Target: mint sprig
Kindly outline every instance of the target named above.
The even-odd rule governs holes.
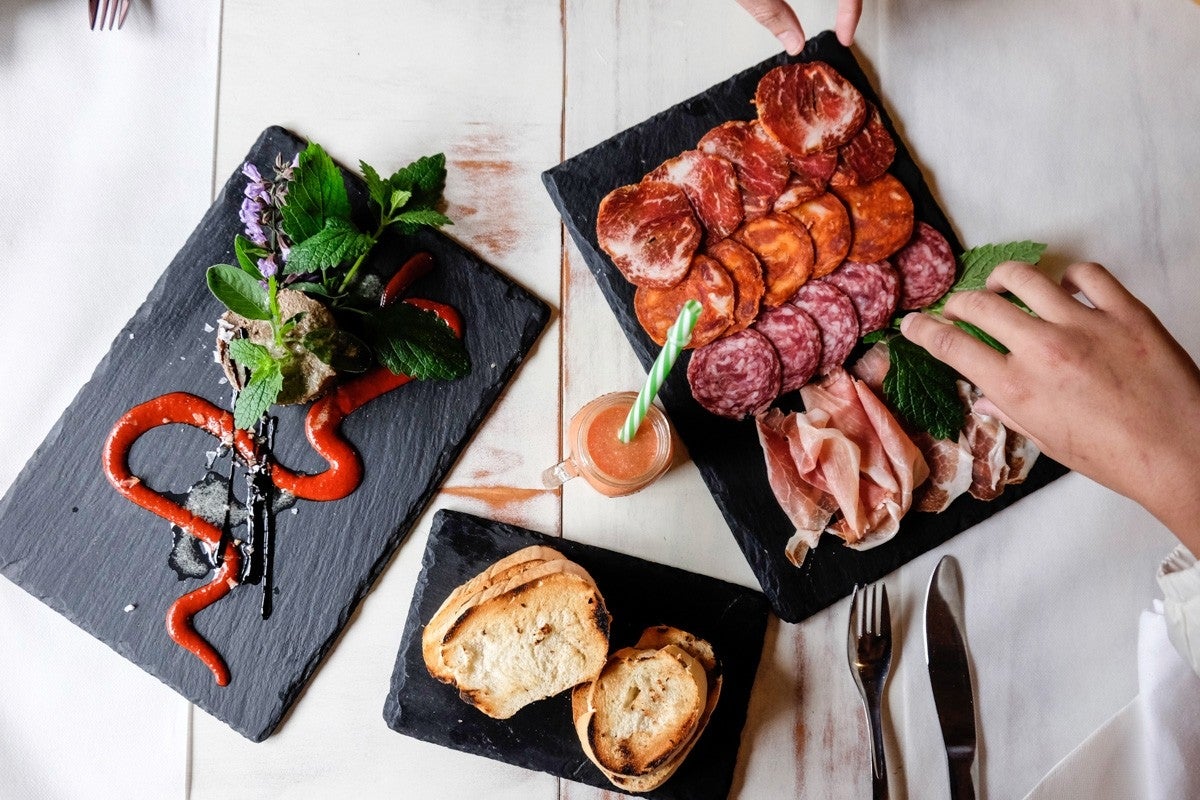
[[[957,292],[978,290],[986,288],[986,282],[992,271],[1000,264],[1006,261],[1020,261],[1032,264],[1037,264],[1048,245],[1027,240],[1018,242],[984,245],[967,250],[959,257],[960,269],[960,277],[942,297],[925,309],[940,314],[950,296]]]
[[[884,399],[909,425],[928,432],[936,439],[953,439],[962,428],[965,421],[965,410],[957,392],[957,374],[950,367],[936,359],[923,348],[900,336],[894,335],[887,340],[890,357],[890,366],[883,382]]]

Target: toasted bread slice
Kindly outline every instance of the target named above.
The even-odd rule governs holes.
[[[554,562],[543,576],[524,580],[531,572],[513,579],[515,585],[493,594],[487,589],[476,602],[463,611],[445,633],[440,651],[440,667],[460,692],[460,696],[491,717],[506,719],[527,704],[596,678],[603,667],[608,648],[609,613],[594,582],[581,567],[571,562]]]

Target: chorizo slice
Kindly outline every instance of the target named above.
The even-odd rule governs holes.
[[[844,261],[849,252],[852,239],[850,219],[845,207],[833,194],[825,193],[792,209],[787,213],[802,224],[809,233],[814,245],[814,264],[811,278],[820,278],[830,273]]]
[[[914,223],[914,207],[912,198],[902,184],[892,175],[885,173],[881,178],[861,185],[831,185],[831,189],[845,205],[851,219],[852,241],[847,259],[867,263],[882,261],[895,253],[908,242],[912,235]]]
[[[726,333],[731,334],[749,327],[758,316],[765,290],[762,266],[755,254],[734,239],[729,238],[715,244],[708,248],[707,255],[719,261],[733,280],[735,296],[733,319]]]
[[[701,304],[702,308],[688,347],[701,347],[722,335],[733,321],[735,296],[733,280],[721,264],[714,259],[703,255],[698,255],[693,258],[689,271],[681,282],[666,289],[640,287],[635,291],[634,300],[635,313],[646,332],[660,346],[665,343],[668,330],[677,318],[685,302],[692,298]]]
[[[672,184],[659,181],[643,181],[637,184],[619,187],[608,194],[601,202],[597,216],[596,229],[598,242],[627,280],[640,287],[666,288],[683,280],[701,240],[701,228],[683,191]]]
[[[820,151],[838,147],[850,140],[865,123],[867,104],[861,93],[831,66],[820,60],[806,63],[788,64],[770,70],[760,81],[756,90],[755,102],[762,127],[792,155],[801,157]]]
[[[747,329],[718,340],[693,352],[688,365],[687,375],[693,396],[701,406],[712,413],[736,420],[765,411],[779,393],[781,385],[781,367],[779,355],[768,339],[753,329]]]
[[[683,190],[706,232],[705,241],[710,244],[724,239],[733,233],[744,219],[742,199],[733,164],[724,158],[697,150],[688,150],[662,164],[646,176],[645,180],[662,181],[673,184]]]
[[[745,223],[733,236],[756,255],[763,266],[765,289],[763,304],[769,308],[779,306],[788,300],[810,277],[814,262],[814,250],[812,240],[805,228],[791,217],[783,214],[773,213]]]

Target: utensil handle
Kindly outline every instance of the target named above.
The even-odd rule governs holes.
[[[872,742],[872,800],[889,800],[889,791],[884,746],[880,703],[866,703],[868,720]]]
[[[976,793],[974,785],[972,771],[974,759],[948,758],[950,786],[950,794],[951,800],[976,800]]]

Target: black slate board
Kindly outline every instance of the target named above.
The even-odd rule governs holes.
[[[837,539],[827,534],[799,570],[786,560],[783,547],[794,530],[776,502],[767,481],[765,466],[753,421],[734,422],[708,413],[693,400],[685,377],[688,352],[673,370],[659,395],[774,610],[784,621],[800,621],[850,593],[855,584],[874,581],[1067,472],[1066,468],[1042,456],[1023,485],[1010,486],[998,500],[986,504],[964,495],[939,515],[912,513],[903,521],[901,532],[890,542],[862,553],[843,547]],[[913,195],[916,216],[943,232],[957,254],[964,250],[855,56],[828,31],[810,39],[804,51],[794,59],[782,54],[756,65],[544,172],[543,180],[566,225],[643,366],[648,370],[660,349],[644,332],[633,311],[634,286],[627,282],[600,248],[595,235],[595,220],[601,199],[615,187],[636,182],[661,162],[691,147],[712,127],[727,120],[756,118],[752,101],[759,79],[774,66],[798,61],[825,60],[877,105],[898,149],[891,171]]]
[[[447,236],[432,231],[406,241],[383,239],[371,262],[394,270],[412,251],[428,250],[438,267],[414,286],[411,294],[449,303],[461,312],[473,371],[454,382],[413,382],[369,404],[346,419],[342,430],[363,456],[366,478],[351,497],[332,503],[298,502],[296,514],[285,511],[277,517],[275,614],[266,623],[259,618],[260,586],[242,586],[195,618],[198,631],[224,656],[233,674],[230,686],[218,687],[203,663],[168,639],[163,622],[168,605],[202,581],[180,582],[166,564],[172,536],[168,523],[122,498],[109,486],[101,471],[100,450],[111,426],[130,406],[169,391],[187,390],[228,408],[229,390],[212,358],[213,334],[204,330],[224,310],[205,288],[204,269],[215,263],[234,263],[232,248],[245,179],[236,172],[137,312],[0,503],[0,572],[246,737],[259,742],[273,731],[416,519],[545,326],[549,307]],[[173,425],[152,431],[133,448],[131,467],[158,491],[182,492],[204,475],[205,455],[215,440],[194,429]],[[282,408],[275,452],[281,463],[312,473],[326,468],[303,437],[303,407]],[[280,152],[288,159],[306,144],[282,127],[266,129],[245,158],[266,170]],[[365,209],[365,190],[356,177],[350,184],[352,205]]]
[[[582,752],[572,724],[569,691],[527,706],[508,720],[493,720],[459,699],[456,689],[429,676],[420,653],[422,628],[453,589],[504,556],[533,544],[549,545],[584,567],[597,582],[612,616],[611,650],[633,645],[646,627],[664,623],[687,630],[711,642],[721,661],[724,677],[720,699],[708,726],[684,764],[663,786],[643,796],[665,800],[723,800],[730,791],[741,733],[763,645],[768,611],[766,599],[758,592],[711,578],[596,547],[453,511],[441,510],[435,516],[383,713],[389,727],[405,735],[602,788],[614,788]]]

